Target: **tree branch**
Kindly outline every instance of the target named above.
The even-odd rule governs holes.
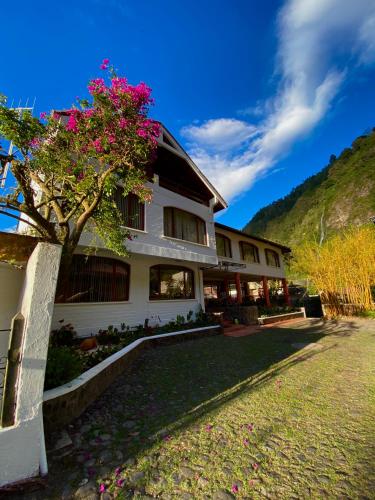
[[[79,200],[77,201],[76,199],[76,204],[66,216],[65,219],[66,222],[68,222],[71,217],[76,213],[79,208],[83,203],[87,196],[87,194],[83,194]]]
[[[45,235],[41,229],[37,226],[33,224],[27,220],[15,215],[5,211],[1,210],[0,209],[0,214],[3,214],[10,217],[15,219],[21,222],[23,222],[29,225],[39,232],[44,238],[45,236]]]
[[[20,187],[20,190],[24,197],[24,202],[20,205],[19,210],[29,217],[45,231],[45,235],[52,241],[59,242],[54,225],[50,221],[46,220],[34,206],[34,192],[24,174],[25,167],[22,163],[20,166],[17,162],[14,162],[12,171]]]
[[[52,200],[54,196],[53,193],[49,190],[45,183],[39,177],[39,176],[34,173],[30,171],[29,170],[29,174],[31,178],[42,190],[50,199],[51,197],[51,203],[54,210],[56,214],[59,224],[65,224],[64,219],[64,214],[59,204]]]

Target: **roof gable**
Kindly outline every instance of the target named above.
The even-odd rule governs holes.
[[[205,192],[209,199],[214,199],[214,211],[216,212],[225,208],[228,206],[226,202],[220,194],[203,173],[193,161],[188,154],[168,130],[161,123],[162,129],[158,142],[159,150],[163,150],[168,152],[177,158],[176,163],[180,168],[184,169],[186,175],[189,170],[190,172],[190,182],[193,182],[202,192]],[[176,169],[165,169],[165,175],[172,177],[176,175],[178,183],[182,181],[176,174]],[[186,165],[185,169],[182,166],[181,160]],[[168,179],[173,182],[173,178]],[[160,155],[165,157],[165,154]]]

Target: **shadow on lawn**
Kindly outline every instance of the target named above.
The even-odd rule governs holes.
[[[147,350],[140,357],[130,373],[125,373],[93,404],[68,429],[69,434],[82,440],[82,446],[75,448],[74,454],[69,454],[54,460],[49,456],[50,471],[47,491],[41,492],[31,498],[61,498],[62,491],[72,473],[83,466],[77,465],[77,455],[87,453],[91,447],[94,457],[111,448],[120,449],[124,457],[116,463],[112,460],[105,464],[112,471],[129,457],[136,457],[165,436],[191,426],[200,429],[210,421],[205,417],[242,394],[253,391],[272,380],[276,380],[296,364],[323,354],[337,345],[336,338],[351,336],[362,326],[357,321],[325,321],[317,320],[312,323],[299,323],[268,328],[249,337],[233,338],[222,336],[204,338]],[[90,446],[97,432],[101,434],[112,434],[113,439],[107,444]],[[79,472],[78,478],[89,477],[94,481],[102,477],[95,464],[93,475],[87,470]],[[313,345],[328,336],[328,341],[321,344],[319,348]],[[302,344],[314,344],[301,352]],[[83,432],[82,427],[85,423],[91,430]],[[261,439],[267,439],[267,430]],[[27,494],[16,498],[31,497]],[[296,348],[291,344],[298,344],[301,348]]]
[[[123,443],[127,455],[133,456],[151,445],[165,434],[170,433],[189,425],[206,414],[213,411],[245,391],[251,391],[273,378],[278,378],[284,372],[296,364],[316,356],[329,349],[336,347],[334,343],[319,349],[306,349],[302,352],[291,344],[316,343],[323,337],[328,335],[338,337],[351,335],[359,327],[353,322],[323,322],[319,320],[312,325],[296,325],[292,328],[284,327],[270,328],[248,337],[232,338],[221,336],[204,338],[145,351],[134,365],[132,371],[124,374],[88,409],[76,423],[78,426],[98,416],[97,426],[104,434],[114,422],[131,422],[139,433],[135,435],[134,429],[119,428],[115,437]]]

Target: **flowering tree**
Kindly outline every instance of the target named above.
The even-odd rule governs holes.
[[[151,193],[145,186],[147,168],[156,150],[160,127],[158,123],[147,117],[152,101],[150,88],[143,83],[133,86],[123,77],[118,77],[106,58],[100,68],[106,72],[106,78],[98,78],[90,81],[88,86],[89,98],[77,100],[77,105],[63,112],[42,113],[39,120],[26,112],[21,115],[16,111],[6,107],[6,98],[0,96],[0,136],[13,142],[18,152],[8,157],[0,148],[0,179],[7,161],[16,182],[15,186],[0,197],[0,212],[27,223],[33,232],[46,242],[62,244],[61,274],[67,276],[74,252],[84,229],[92,231],[98,235],[108,248],[121,255],[127,254],[124,242],[130,236],[128,231],[122,227],[121,215],[114,201],[114,190],[118,185],[122,186],[124,196],[130,193],[137,195],[141,201],[150,201]]]

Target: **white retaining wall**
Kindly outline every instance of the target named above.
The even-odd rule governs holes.
[[[0,428],[0,486],[38,475],[41,457],[45,457],[44,440],[42,429],[42,410],[44,378],[50,330],[53,311],[55,292],[60,261],[61,247],[44,243],[38,243],[28,262],[20,304],[18,311],[24,316],[24,336],[18,381],[17,400],[15,419],[15,423],[12,427]]]

